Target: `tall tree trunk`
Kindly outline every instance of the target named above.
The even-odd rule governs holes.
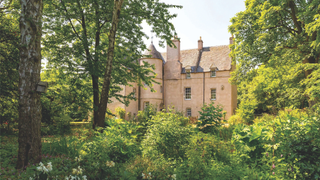
[[[104,127],[104,123],[106,110],[109,96],[109,90],[110,86],[111,78],[112,65],[114,56],[114,52],[115,36],[117,31],[121,9],[124,0],[114,0],[114,4],[112,20],[112,26],[109,32],[109,43],[107,57],[107,63],[105,72],[104,76],[104,80],[101,95],[101,99],[99,105],[98,120],[97,125],[101,127]]]
[[[37,163],[41,161],[41,136],[40,132],[41,124],[41,109],[40,94],[36,92],[36,88],[37,84],[40,80],[41,60],[41,48],[40,44],[42,27],[42,20],[41,22],[43,8],[43,4],[42,0],[20,0],[21,6],[20,26],[21,36],[20,61],[19,72],[19,120],[18,124],[19,130],[19,136],[18,140],[19,144],[18,159],[16,167],[17,169],[24,168],[28,165],[28,162]]]
[[[98,65],[97,65],[99,58],[99,53],[98,53],[100,50],[99,46],[100,44],[100,19],[99,6],[97,1],[95,1],[94,4],[96,17],[95,18],[96,31],[95,38],[95,54],[93,62],[93,69],[96,70],[98,69]],[[98,118],[99,98],[99,78],[97,74],[96,76],[93,70],[92,75],[93,93],[93,113],[94,117],[93,126],[93,130],[97,126]]]

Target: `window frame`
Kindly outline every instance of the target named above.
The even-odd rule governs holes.
[[[216,88],[211,88],[211,89],[210,93],[211,91],[210,99],[212,100],[216,100],[217,98],[217,92]],[[213,96],[213,90],[214,92],[214,99]]]
[[[133,98],[136,98],[136,88],[133,88],[133,92],[132,90],[133,94]]]
[[[184,99],[187,100],[191,100],[192,94],[191,87],[185,87],[184,92]],[[190,89],[190,91],[187,91],[187,89]]]
[[[146,107],[150,105],[150,102],[148,101],[144,101],[144,109],[148,108]]]
[[[214,69],[213,68],[210,72],[210,77],[216,77],[216,70]],[[213,74],[214,72],[214,76]]]
[[[186,73],[186,79],[191,79],[191,73],[192,72],[188,71]]]
[[[191,108],[186,108],[186,115],[187,117],[191,117],[192,116],[192,112]]]

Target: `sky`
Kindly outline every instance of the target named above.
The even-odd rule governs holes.
[[[171,13],[177,14],[176,18],[172,20],[173,25],[174,24],[177,34],[180,39],[180,46],[181,50],[189,49],[193,49],[197,48],[198,44],[198,40],[202,37],[204,47],[223,45],[229,45],[229,38],[231,35],[228,31],[228,26],[231,25],[230,19],[235,16],[239,12],[245,10],[244,0],[160,0],[168,4],[181,5],[184,7],[182,9],[178,9],[174,8],[170,9]],[[153,43],[159,52],[166,52],[166,48],[161,48],[158,44],[158,38],[154,35],[153,39]],[[145,22],[143,25],[145,33],[151,36],[151,28]],[[149,46],[151,42],[151,38],[147,39],[144,39],[145,45]]]

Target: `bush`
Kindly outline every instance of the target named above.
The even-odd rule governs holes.
[[[211,102],[209,105],[205,104],[203,106],[199,112],[200,114],[200,116],[198,120],[197,127],[201,129],[200,130],[206,133],[215,131],[218,127],[219,127],[225,122],[227,122],[222,118],[225,116],[225,112],[223,112],[223,108],[219,105],[218,104],[216,108],[214,105],[214,102]]]
[[[193,131],[192,127],[185,122],[189,121],[187,117],[182,116],[171,111],[172,112],[158,112],[156,116],[153,117],[150,121],[150,125],[145,136],[145,138],[142,143],[143,154],[152,159],[156,159],[159,155],[163,154],[164,158],[169,159],[175,159],[177,160],[185,157],[185,150],[188,144],[188,140]]]

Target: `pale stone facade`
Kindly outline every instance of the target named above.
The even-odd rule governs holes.
[[[228,45],[211,47],[203,47],[203,42],[200,38],[198,42],[198,48],[189,50],[180,50],[180,41],[176,39],[173,41],[177,48],[167,46],[167,52],[160,54],[156,49],[152,43],[149,47],[149,51],[145,52],[149,57],[140,59],[140,65],[145,61],[155,65],[156,81],[161,84],[152,84],[156,92],[151,92],[149,87],[140,87],[135,84],[131,87],[127,86],[123,87],[122,94],[125,95],[135,91],[136,101],[131,101],[127,107],[119,102],[115,101],[107,106],[112,112],[117,107],[122,107],[133,116],[137,115],[138,111],[144,109],[146,105],[151,104],[155,105],[159,111],[163,107],[173,106],[176,110],[185,112],[186,116],[198,117],[202,106],[206,103],[208,104],[214,101],[215,105],[220,104],[227,113],[226,116],[227,119],[234,113],[237,105],[237,90],[235,85],[231,85],[228,81],[230,77],[230,72],[235,69],[231,64],[231,59],[229,56],[230,50]],[[232,43],[231,37],[229,42]]]

